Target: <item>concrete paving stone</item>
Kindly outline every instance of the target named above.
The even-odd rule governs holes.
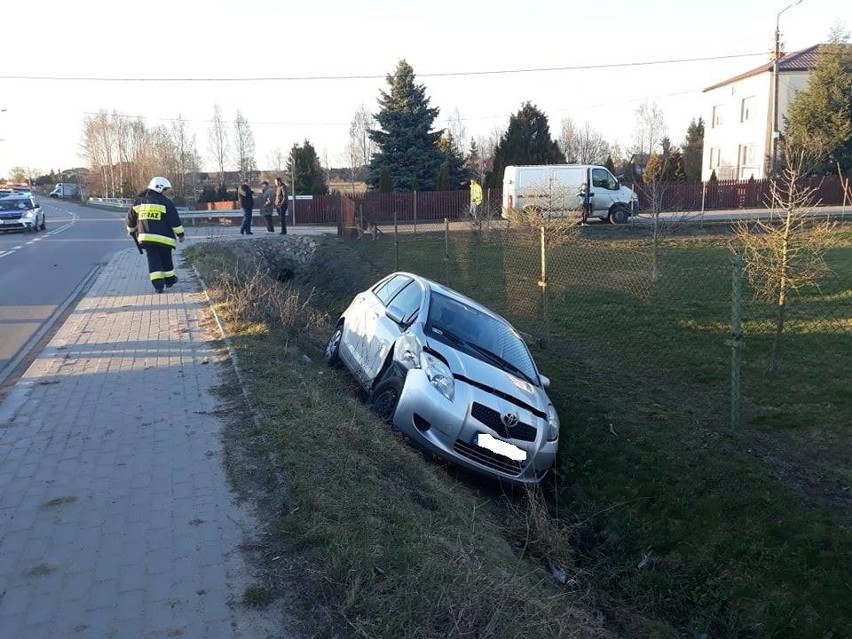
[[[23,612],[15,614],[4,614],[1,607],[0,610],[0,637],[7,637],[11,638],[24,637],[21,633],[21,628],[24,622],[24,616]]]
[[[135,619],[141,622],[144,617],[145,603],[145,591],[141,588],[126,591],[122,591],[119,596],[116,613],[116,617],[117,621],[121,622]]]
[[[86,609],[107,608],[113,607],[116,604],[118,596],[118,576],[115,575],[105,579],[97,579],[96,571],[93,575],[94,580],[90,588],[87,599]]]
[[[30,600],[32,597],[32,591],[25,588],[15,588],[7,590],[0,599],[0,620],[9,616],[22,615],[28,610]]]
[[[121,570],[121,552],[114,549],[107,549],[103,546],[99,551],[98,557],[94,568],[93,577],[98,582],[117,581],[120,576]]]
[[[133,638],[140,638],[144,636],[145,632],[146,622],[143,617],[137,617],[118,621],[112,626],[110,636],[116,639]]]
[[[92,576],[91,571],[73,571],[67,566],[63,576],[63,586],[60,600],[68,600],[80,603],[85,601],[92,584]]]
[[[48,624],[53,621],[56,611],[55,602],[53,598],[39,596],[37,590],[35,595],[29,602],[24,617],[25,628],[29,629],[42,624]]]
[[[174,593],[172,584],[173,582],[172,575],[168,573],[151,573],[149,572],[145,591],[148,610],[153,611],[155,605],[172,599]]]

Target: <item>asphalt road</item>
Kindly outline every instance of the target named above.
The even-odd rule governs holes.
[[[39,196],[39,200],[45,209],[47,229],[38,233],[0,232],[0,389],[12,383],[24,369],[33,350],[47,337],[59,318],[79,298],[93,278],[117,250],[128,247],[131,241],[126,235],[122,211],[99,210]]]

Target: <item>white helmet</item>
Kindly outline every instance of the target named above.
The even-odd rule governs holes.
[[[147,189],[160,193],[167,189],[171,189],[172,187],[168,179],[161,177],[154,177],[150,182]]]

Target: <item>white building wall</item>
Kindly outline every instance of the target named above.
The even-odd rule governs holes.
[[[771,104],[771,73],[766,72],[705,92],[705,131],[702,162],[702,180],[707,181],[715,168],[717,178],[721,180],[758,178],[764,178],[766,160],[769,150],[769,140]]]
[[[770,136],[772,131],[772,72],[766,72],[708,91],[705,95],[705,132],[702,163],[702,180],[707,181],[715,167],[717,179],[761,179],[765,177],[771,148]],[[778,92],[779,130],[783,132],[785,125],[784,121],[790,104],[798,92],[807,89],[809,71],[780,73]],[[749,109],[748,119],[743,122],[743,101],[752,97],[753,109]],[[715,108],[720,108],[723,120],[721,125],[713,126]]]

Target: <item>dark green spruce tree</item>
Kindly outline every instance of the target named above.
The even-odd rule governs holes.
[[[702,172],[702,159],[704,136],[704,123],[703,118],[699,117],[697,121],[694,118],[690,123],[687,130],[685,140],[681,148],[683,167],[686,181],[700,181]]]
[[[446,166],[446,182],[443,184],[436,183],[436,190],[458,190],[467,187],[469,180],[468,171],[465,165],[465,160],[454,139],[451,133],[447,131],[442,135],[437,144],[439,150],[443,156],[443,161],[439,170],[439,177]]]
[[[436,145],[443,131],[434,131],[433,126],[439,112],[437,108],[430,107],[424,86],[416,84],[414,70],[405,60],[401,60],[393,74],[387,76],[389,92],[381,91],[379,101],[380,110],[375,117],[381,128],[369,131],[369,135],[378,147],[372,157],[367,173],[367,184],[372,191],[379,188],[383,168],[388,170],[395,191],[410,191],[415,183],[421,190],[434,190],[437,176],[441,165],[446,159]]]
[[[511,165],[533,165],[566,163],[565,156],[551,136],[547,116],[530,102],[525,102],[517,114],[511,116],[507,131],[503,134],[496,147],[493,168],[486,181],[487,185],[493,187],[501,187],[505,167]]]
[[[293,177],[295,169],[295,187],[297,195],[325,195],[329,193],[324,170],[321,165],[315,149],[310,142],[306,139],[301,147],[294,144],[287,162],[287,170],[289,175]]]
[[[847,34],[835,28],[830,35],[829,43],[820,46],[816,64],[808,80],[807,88],[797,93],[788,109],[785,136],[793,142],[794,148],[807,150],[815,165],[812,169],[821,173],[835,173],[838,163],[844,174],[852,174],[852,46],[848,42]]]

